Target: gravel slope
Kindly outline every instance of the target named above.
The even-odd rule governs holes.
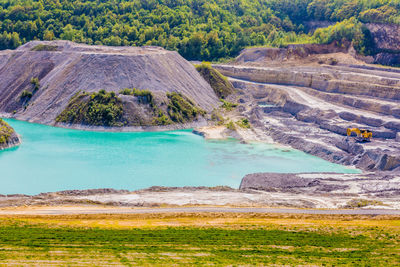
[[[195,101],[198,106],[207,111],[211,111],[218,103],[218,99],[209,84],[199,75],[194,66],[184,59],[176,52],[169,51],[156,47],[119,47],[91,46],[64,41],[56,41],[46,42],[32,41],[13,51],[8,50],[0,52],[0,113],[7,113],[18,119],[47,124],[54,124],[55,119],[67,105],[71,97],[81,90],[90,92],[102,89],[109,91],[118,91],[124,88],[148,89],[154,93],[163,95],[167,92],[175,91],[180,92]],[[25,90],[32,91],[31,78],[39,78],[40,87],[28,102],[20,99],[21,93]],[[39,45],[46,45],[55,48],[55,52],[48,48],[38,49],[44,51],[36,51]]]

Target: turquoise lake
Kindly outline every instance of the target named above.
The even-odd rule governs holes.
[[[358,170],[331,163],[296,150],[288,150],[275,145],[257,143],[241,144],[237,140],[215,141],[208,141],[188,130],[161,132],[116,133],[92,132],[58,128],[14,120],[5,119],[21,135],[22,143],[19,147],[0,151],[0,194],[34,194],[64,190],[77,189],[109,188],[135,190],[155,186],[211,186],[224,185],[238,188],[243,175],[256,172],[337,172],[342,173],[359,172]]]

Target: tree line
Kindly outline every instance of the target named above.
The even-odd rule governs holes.
[[[133,46],[154,45],[177,51],[187,59],[212,60],[236,56],[243,47],[256,46],[266,46],[280,47],[294,43],[322,43],[346,40],[355,42],[357,51],[367,54],[373,50],[369,47],[368,34],[361,23],[393,23],[400,24],[400,0],[128,0],[0,0],[0,49],[13,49],[31,40],[48,40],[61,39],[90,44],[101,44],[115,46],[122,45]],[[306,21],[329,21],[335,25],[311,33]]]

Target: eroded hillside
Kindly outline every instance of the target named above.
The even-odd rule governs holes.
[[[204,81],[194,67],[177,53],[154,47],[111,47],[82,45],[66,41],[59,41],[45,42],[33,41],[22,46],[14,51],[7,50],[0,53],[0,111],[18,119],[53,125],[58,117],[70,103],[72,98],[80,93],[98,93],[102,88],[107,92],[119,93],[126,88],[135,88],[148,90],[154,97],[163,110],[167,115],[169,99],[168,93],[176,92],[194,103],[193,105],[206,112],[211,111],[218,103],[218,98],[208,83]],[[147,113],[139,98],[125,95],[121,97],[127,109],[142,111],[143,115]],[[152,118],[144,117],[135,121],[147,121]],[[176,123],[182,123],[178,119]]]

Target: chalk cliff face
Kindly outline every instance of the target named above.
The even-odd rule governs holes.
[[[400,74],[395,72],[391,73],[392,76],[384,75],[379,71],[368,71],[360,68],[355,71],[345,67],[340,67],[334,68],[326,66],[322,68],[318,67],[283,67],[279,68],[259,67],[238,67],[226,65],[219,65],[218,70],[224,75],[231,77],[249,80],[257,82],[265,83],[293,85],[313,88],[320,91],[345,94],[366,95],[376,97],[391,99],[400,100]]]
[[[58,41],[44,42],[34,41],[26,44],[13,51],[0,51],[0,112],[11,114],[18,119],[47,124],[54,124],[56,118],[65,108],[73,96],[79,91],[96,92],[101,89],[117,92],[125,88],[131,88],[146,89],[157,95],[164,97],[167,92],[178,92],[193,100],[200,108],[206,111],[211,111],[218,103],[218,99],[210,86],[198,73],[194,67],[177,53],[156,47],[117,47],[91,46],[64,41]]]

